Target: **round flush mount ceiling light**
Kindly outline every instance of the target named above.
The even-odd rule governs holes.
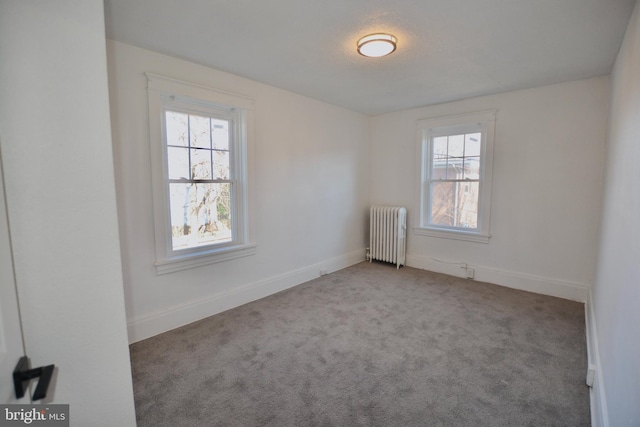
[[[358,40],[357,45],[357,50],[361,55],[369,57],[383,57],[395,51],[397,42],[397,38],[393,35],[382,33],[378,33],[365,36]]]

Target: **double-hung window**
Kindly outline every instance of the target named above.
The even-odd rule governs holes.
[[[154,207],[154,222],[156,234],[156,270],[160,274],[249,255],[255,252],[255,246],[249,242],[248,222],[247,146],[250,130],[253,102],[245,97],[166,78],[148,74],[149,115]]]
[[[414,230],[416,234],[465,240],[487,243],[490,237],[489,226],[494,129],[496,111],[476,113],[420,120],[418,126],[420,184],[419,189],[418,202],[420,214],[418,223]]]

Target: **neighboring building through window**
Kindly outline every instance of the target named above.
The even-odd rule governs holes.
[[[491,190],[491,176],[495,119],[495,111],[484,112],[420,120],[418,126],[420,161],[420,186],[418,200],[420,214],[418,223],[414,230],[418,234],[488,243]]]
[[[248,222],[247,144],[251,127],[253,102],[244,97],[166,78],[148,74],[150,135],[154,196],[154,218],[156,234],[156,267],[159,274],[226,260],[255,253],[255,245],[249,243]]]

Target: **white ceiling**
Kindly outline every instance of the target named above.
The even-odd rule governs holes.
[[[512,90],[609,74],[636,0],[269,0],[105,0],[107,37],[119,41],[205,65],[370,115]],[[354,48],[359,37],[378,31],[391,32],[399,38],[397,51],[385,58],[364,58]]]

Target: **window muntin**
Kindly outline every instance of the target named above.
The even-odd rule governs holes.
[[[419,154],[419,172],[421,176],[418,197],[418,205],[420,212],[414,230],[416,234],[474,241],[487,243],[489,238],[489,223],[494,130],[496,110],[483,112],[421,120],[418,122]]]

